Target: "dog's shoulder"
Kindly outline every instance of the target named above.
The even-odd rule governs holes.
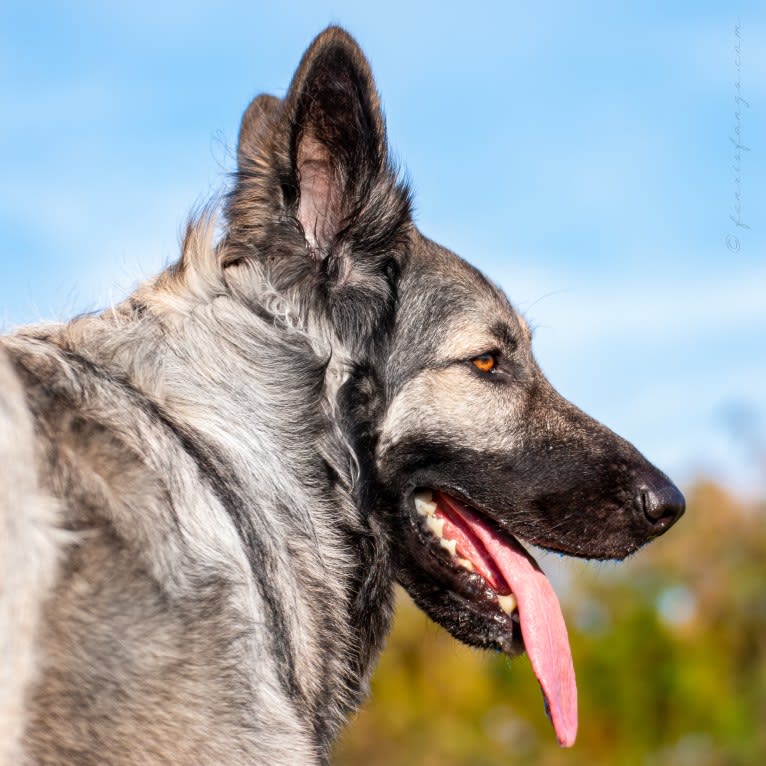
[[[41,605],[47,600],[56,580],[60,550],[66,539],[57,528],[59,508],[52,496],[41,487],[38,474],[36,436],[33,418],[27,403],[24,387],[10,355],[0,346],[0,497],[0,623],[4,628],[0,633],[0,763],[16,763],[20,761],[19,743],[27,718],[25,693],[28,685],[36,679],[38,670],[37,637],[42,615]]]

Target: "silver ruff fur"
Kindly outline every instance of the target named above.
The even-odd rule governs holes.
[[[571,745],[576,724],[573,678],[550,669],[568,655],[554,595],[532,596],[528,583],[540,573],[513,537],[566,553],[591,558],[622,558],[665,530],[683,513],[683,498],[670,481],[628,444],[557,395],[533,361],[528,328],[499,289],[459,257],[424,238],[411,222],[409,191],[391,167],[378,97],[364,55],[345,31],[330,27],[307,50],[285,98],[256,97],[242,120],[236,172],[215,240],[213,215],[205,212],[189,225],[179,262],[114,308],[64,324],[26,328],[0,339],[0,765],[325,764],[332,742],[347,717],[361,702],[391,620],[393,584],[399,581],[427,613],[463,642],[514,654],[526,648],[548,700],[560,742]],[[544,646],[527,617],[534,611],[555,637]]]

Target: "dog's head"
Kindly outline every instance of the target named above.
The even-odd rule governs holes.
[[[562,745],[572,743],[576,727],[576,699],[566,632],[554,591],[518,540],[577,557],[619,560],[668,529],[684,511],[684,499],[672,483],[625,441],[566,401],[552,388],[533,359],[528,328],[501,291],[459,257],[423,237],[411,223],[409,193],[389,163],[384,123],[368,64],[354,41],[341,29],[331,28],[318,37],[306,54],[283,101],[265,95],[253,101],[243,120],[238,151],[239,175],[228,203],[227,264],[244,266],[256,256],[271,286],[302,308],[305,321],[328,333],[336,353],[349,362],[348,378],[338,393],[339,410],[366,476],[362,506],[379,514],[388,531],[399,580],[427,613],[463,642],[513,653],[526,648],[539,679]]]

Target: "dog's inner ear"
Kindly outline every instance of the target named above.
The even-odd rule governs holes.
[[[354,42],[344,33],[329,30],[309,49],[293,81],[287,99],[287,110],[290,120],[290,156],[294,183],[298,194],[296,216],[302,227],[311,252],[319,259],[329,254],[337,237],[353,220],[386,167],[385,133],[376,90],[366,61]]]
[[[296,160],[296,174],[299,190],[297,217],[303,229],[311,252],[317,257],[328,250],[338,231],[340,223],[344,217],[344,179],[336,172],[327,146],[310,134],[304,134],[298,144]]]

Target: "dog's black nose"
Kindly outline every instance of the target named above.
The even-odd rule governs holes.
[[[676,522],[683,514],[685,510],[685,500],[683,495],[673,483],[663,477],[662,483],[653,486],[646,484],[640,487],[636,500],[637,510],[654,530],[655,534],[661,534]]]

